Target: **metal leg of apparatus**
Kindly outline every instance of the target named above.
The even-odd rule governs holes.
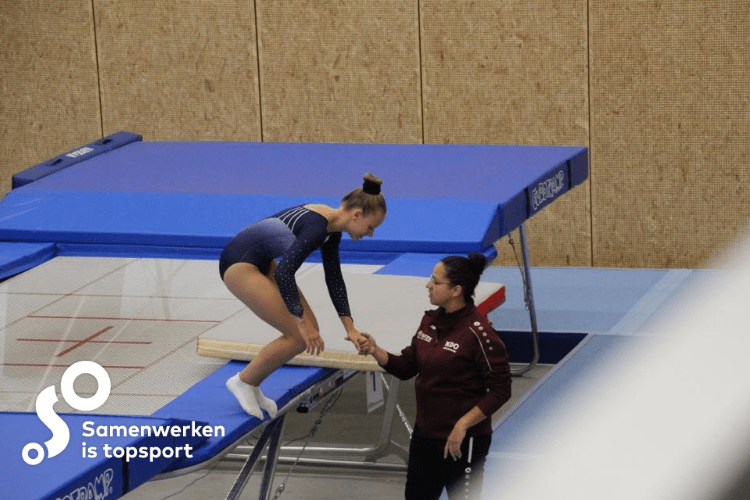
[[[376,460],[391,452],[403,460],[404,464],[408,461],[408,450],[400,446],[392,446],[391,437],[393,421],[398,405],[398,394],[400,381],[395,377],[391,376],[391,384],[386,386],[388,393],[379,438],[376,443],[359,447],[321,446],[304,446],[304,452],[311,454],[321,454],[332,458],[316,458],[298,457],[303,450],[302,446],[290,445],[281,447],[278,462],[283,464],[292,463],[297,463],[301,465],[320,466],[348,467],[366,470],[405,471],[405,465],[376,464]],[[236,447],[233,453],[226,455],[227,459],[244,459],[249,454],[254,454],[259,445],[262,449],[265,443],[258,442],[255,446],[241,445]],[[354,460],[347,460],[349,456]],[[407,430],[411,431],[407,425]]]
[[[365,462],[373,462],[386,454],[390,446],[390,438],[392,431],[393,418],[397,409],[399,385],[400,381],[395,377],[391,377],[391,385],[387,386],[388,394],[386,401],[383,420],[378,441],[372,445],[360,447],[335,447],[307,446],[304,452],[329,454],[335,456],[334,460],[319,459],[309,464],[321,464],[340,465],[344,466],[348,464],[342,457],[365,457]],[[301,447],[292,445],[282,447],[282,453],[291,453],[295,456],[301,451]],[[406,460],[406,454],[396,448],[395,453]],[[306,458],[300,458],[299,463],[306,463]]]
[[[525,301],[529,311],[531,326],[533,349],[533,359],[527,366],[519,370],[513,370],[511,375],[519,376],[524,374],[534,368],[538,362],[539,358],[539,347],[537,321],[534,303],[530,272],[529,255],[525,227],[523,222],[519,228],[519,232],[522,251],[524,283],[524,289]]]
[[[281,436],[286,414],[284,413],[276,419],[276,425],[277,429],[271,435],[267,454],[266,463],[260,489],[259,500],[268,500],[271,494],[271,490],[278,460],[279,451],[281,446]]]
[[[270,482],[272,481],[276,463],[275,456],[278,451],[285,414],[283,414],[275,420],[269,423],[264,430],[261,436],[243,465],[230,491],[226,497],[226,500],[236,500],[244,489],[269,439],[271,440],[269,452],[269,457],[266,461],[266,469],[264,473],[263,485],[266,489],[261,488],[261,498],[265,500],[268,496]],[[274,460],[269,459],[274,452]]]
[[[413,430],[405,414],[398,403],[397,405],[396,403],[395,408],[399,415],[405,428],[411,437]],[[390,388],[385,380],[384,374],[381,374],[381,377],[386,390],[390,391]],[[397,378],[392,376],[392,379],[398,382],[401,382]]]
[[[385,407],[383,424],[377,445],[367,451],[369,452],[365,459],[368,462],[374,462],[383,456],[388,448],[390,443],[390,438],[392,430],[393,417],[396,409],[400,410],[398,403],[398,392],[400,380],[392,375],[390,386],[387,386],[388,396]]]

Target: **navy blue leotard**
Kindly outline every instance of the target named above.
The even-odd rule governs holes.
[[[328,220],[319,213],[297,205],[247,226],[228,243],[221,254],[219,268],[222,279],[226,270],[234,263],[245,262],[256,265],[262,273],[267,273],[273,260],[280,259],[274,275],[282,297],[290,313],[297,317],[302,317],[303,309],[295,278],[295,274],[304,261],[315,249],[320,248],[322,256],[326,284],[334,307],[340,316],[351,316],[349,307],[347,294],[340,266],[339,247],[342,236],[340,232],[327,232]]]

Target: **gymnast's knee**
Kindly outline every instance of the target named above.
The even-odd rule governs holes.
[[[294,356],[304,353],[307,347],[305,342],[298,336],[289,339],[291,345],[293,349]]]
[[[306,344],[299,331],[292,331],[288,332],[282,332],[282,338],[286,340],[289,344],[294,347],[295,351],[295,355],[302,353],[306,350]]]

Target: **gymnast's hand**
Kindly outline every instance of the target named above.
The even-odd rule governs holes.
[[[312,355],[318,355],[324,351],[324,342],[317,328],[307,319],[303,317],[299,319],[298,324],[299,333],[305,342],[306,346],[306,352]]]
[[[347,340],[351,341],[355,346],[360,354],[364,355],[368,354],[367,350],[368,346],[367,339],[363,333],[359,332],[356,328],[352,327],[347,333]]]

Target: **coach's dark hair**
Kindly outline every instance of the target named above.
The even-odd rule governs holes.
[[[381,192],[382,179],[379,178],[370,173],[364,175],[363,186],[352,191],[342,198],[341,202],[345,209],[357,208],[361,208],[364,215],[368,215],[380,211],[386,215],[386,205],[385,200]]]
[[[482,253],[471,252],[468,257],[458,256],[450,256],[446,257],[441,260],[445,269],[447,278],[453,286],[462,285],[464,301],[468,304],[473,304],[473,298],[476,287],[487,263],[486,257]]]

